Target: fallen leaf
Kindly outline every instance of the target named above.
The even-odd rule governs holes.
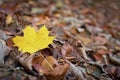
[[[12,17],[9,13],[6,18],[6,24],[9,25],[12,21]]]
[[[43,75],[49,72],[48,71],[47,69],[43,67],[38,64],[32,64],[32,65],[37,72],[41,75]]]
[[[21,36],[16,36],[16,37],[12,39],[15,44],[15,46],[18,46],[18,48],[21,52],[25,53],[23,52],[29,52],[31,54],[37,51],[48,47],[49,44],[51,44],[54,38],[53,36],[47,36],[49,35],[49,31],[47,30],[46,26],[41,26],[43,27],[38,30],[39,31],[35,31],[35,29],[30,26],[25,26],[27,27],[23,30],[24,36],[23,37]]]
[[[120,67],[120,60],[119,56],[114,55],[110,54],[109,53],[109,58],[111,63],[117,65],[119,65]]]
[[[101,60],[99,61],[103,60],[103,55],[105,55],[111,53],[109,50],[105,49],[101,49],[103,48],[99,49],[98,49],[94,55],[93,53],[93,56],[97,62],[98,61]]]
[[[97,36],[93,38],[95,42],[102,44],[106,44],[108,42],[106,38],[99,36]]]
[[[44,74],[46,76],[47,80],[62,80],[64,77],[66,73],[69,68],[69,64],[66,63],[60,64],[59,65],[57,61],[54,57],[50,56],[45,57],[47,58],[42,57],[44,56],[40,54],[40,55],[33,59],[33,64],[32,64],[35,70],[39,72],[39,74],[43,74],[42,75]],[[43,58],[43,62],[42,60]]]
[[[88,64],[86,67],[87,73],[90,75],[94,76],[94,77],[99,79],[102,75],[104,73],[102,69],[100,69],[102,68],[96,65],[94,65]]]
[[[5,40],[9,39],[8,38],[8,37],[5,33],[4,31],[0,30],[0,39]]]
[[[61,53],[65,56],[67,56],[65,57],[71,56],[72,50],[73,52],[73,47],[67,43],[66,43],[62,46],[61,51]]]
[[[32,61],[35,55],[36,54],[30,54],[32,55],[26,54],[20,54],[22,55],[18,55],[16,58],[19,62],[26,70],[31,71],[32,71],[33,67],[32,69]]]
[[[58,65],[58,64],[57,60],[53,57],[51,56],[47,56],[49,57],[46,57],[43,61],[41,66],[45,68],[49,71],[53,70],[56,65]],[[53,69],[52,70],[52,68],[53,68]]]
[[[115,71],[115,77],[118,79],[120,79],[120,66],[118,66]]]
[[[86,80],[86,78],[84,78],[84,76],[81,70],[80,70],[73,64],[67,60],[66,61],[70,66],[70,70],[78,79],[79,80]]]
[[[6,43],[8,47],[12,48],[14,44],[12,40],[12,38],[8,38],[10,39],[7,39]]]
[[[48,72],[48,70],[42,66],[41,66],[44,59],[43,58],[41,55],[37,55],[39,56],[35,56],[32,61],[32,65],[36,71],[37,71],[41,74],[49,73]]]
[[[97,62],[98,61],[101,60],[99,61],[103,60],[103,56],[101,55],[102,54],[97,53],[93,54],[93,56]]]
[[[53,57],[52,56],[48,56],[45,58],[41,53],[39,56],[35,56],[32,61],[32,64],[36,70],[40,73],[45,74],[49,72],[50,71],[54,70],[54,69],[58,64],[57,60]]]
[[[115,46],[115,49],[119,51],[120,51],[120,46]]]
[[[91,39],[91,38],[79,36],[80,37],[78,37],[80,41],[81,39],[81,42],[85,45],[87,45],[91,43],[92,42],[94,41]]]
[[[37,64],[41,66],[44,59],[43,59],[41,55],[37,56],[35,56],[32,61],[32,64]]]
[[[0,65],[4,64],[4,57],[7,56],[10,50],[10,48],[6,46],[5,41],[0,39]]]
[[[63,80],[63,79],[67,72],[69,68],[69,64],[65,63],[63,65],[59,65],[54,68],[54,70],[49,72],[50,73],[45,74],[46,78],[49,80]]]

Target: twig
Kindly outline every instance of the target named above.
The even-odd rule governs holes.
[[[46,59],[42,54],[40,54],[45,61],[52,70],[53,70],[55,69],[51,66],[53,65],[50,65],[48,61]]]

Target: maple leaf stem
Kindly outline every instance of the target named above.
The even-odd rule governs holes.
[[[54,70],[54,67],[53,69],[52,65],[49,64],[49,63],[43,55],[44,54],[40,54],[42,57],[46,62],[51,69]]]

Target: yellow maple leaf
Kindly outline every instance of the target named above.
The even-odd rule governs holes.
[[[37,31],[32,27],[30,26],[25,26],[27,27],[23,30],[24,36],[17,36],[12,39],[16,47],[17,45],[18,47],[18,49],[22,52],[29,52],[31,54],[38,51],[39,50],[49,47],[47,46],[52,43],[54,38],[54,36],[49,36],[49,32],[46,27],[45,25],[43,26]]]

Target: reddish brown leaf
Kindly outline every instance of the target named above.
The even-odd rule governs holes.
[[[49,71],[51,71],[54,66],[58,65],[58,64],[57,60],[53,57],[51,56],[49,56],[45,58],[42,63],[41,66],[45,68]]]
[[[120,79],[120,66],[118,66],[115,71],[115,77],[118,79]]]
[[[93,38],[95,42],[102,44],[105,44],[109,41],[103,37],[98,36]]]
[[[70,44],[66,43],[62,46],[61,51],[61,53],[65,56],[67,57],[72,55],[71,54],[73,50],[73,48]]]
[[[46,75],[47,79],[50,80],[54,80],[52,79],[57,80],[63,80],[64,77],[69,68],[69,64],[66,63],[62,65],[57,65],[59,66],[55,67],[55,69],[47,74]]]
[[[95,60],[99,61],[97,60],[103,60],[103,55],[109,54],[111,52],[109,50],[105,49],[101,49],[103,48],[99,49],[98,49],[94,55],[93,53],[93,58],[94,56]]]
[[[8,38],[10,39],[7,39],[7,46],[10,46],[8,47],[12,48],[14,44],[12,40],[12,38]]]

